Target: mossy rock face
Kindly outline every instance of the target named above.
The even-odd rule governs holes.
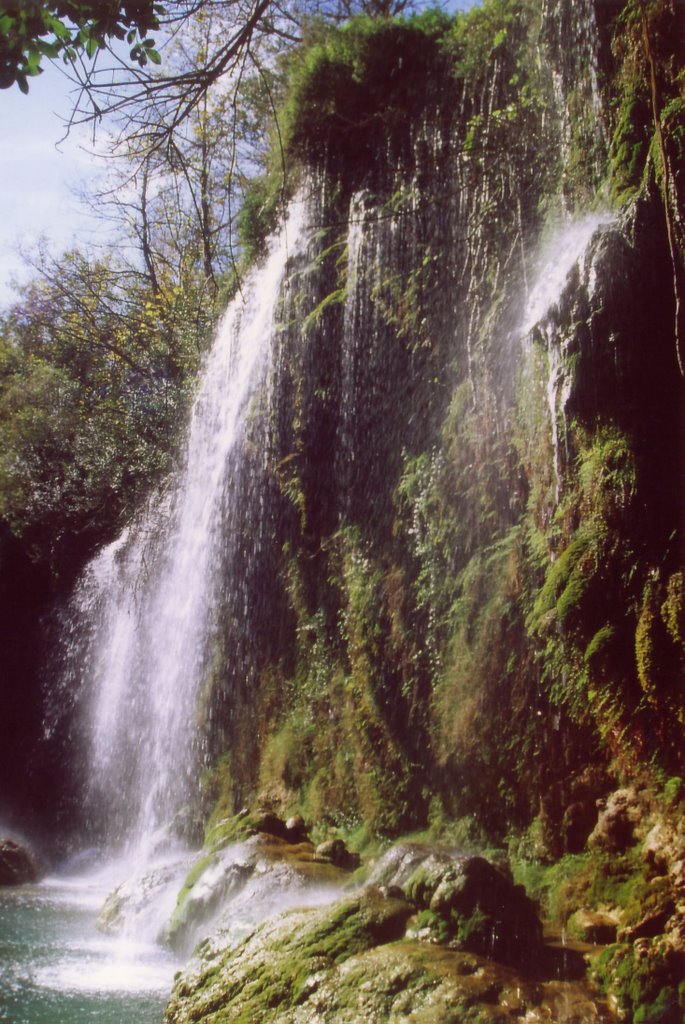
[[[611,1006],[621,1019],[630,1019],[636,1024],[681,1024],[685,1017],[685,952],[668,937],[659,936],[652,939],[643,939],[635,943],[620,943],[609,947],[593,961],[592,972],[595,980],[606,992]]]
[[[322,910],[295,911],[268,922],[234,949],[213,952],[191,964],[178,981],[166,1011],[165,1024],[313,1024],[328,1021],[343,1024],[388,1024],[405,1021],[421,1024],[505,1024],[522,1021],[581,1021],[585,1024],[599,1024],[607,1019],[582,986],[559,982],[542,983],[527,981],[513,970],[476,955],[427,943],[401,939],[412,906],[397,897],[385,898],[378,889],[370,888]]]
[[[572,939],[587,943],[603,945],[608,945],[616,941],[617,929],[617,921],[615,917],[607,913],[587,910],[582,908],[570,916],[566,927],[568,935]]]
[[[635,843],[635,830],[645,813],[638,796],[633,788],[619,789],[611,794],[599,816],[597,823],[588,840],[589,847],[612,854],[623,853]]]
[[[273,813],[266,811],[250,811],[244,809],[237,814],[211,822],[205,837],[205,847],[209,852],[218,850],[229,844],[240,842],[260,833],[273,836],[288,841],[299,840],[306,838],[299,829],[295,838],[291,833],[286,822]]]
[[[316,978],[325,976],[350,957],[378,945],[400,939],[413,909],[406,900],[384,898],[378,889],[370,888],[323,909],[292,912],[268,921],[243,942],[201,961],[181,977],[173,992],[165,1018],[166,1024],[179,1024],[186,1021],[266,1021],[306,1000],[316,987]]]

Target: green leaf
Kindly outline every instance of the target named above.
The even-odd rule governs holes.
[[[36,40],[36,49],[44,56],[50,59],[56,58],[60,52],[60,48],[59,44],[42,40]]]
[[[88,57],[92,58],[99,49],[99,45],[98,41],[95,37],[91,36],[85,40],[85,49]]]
[[[24,64],[24,70],[27,76],[34,76],[40,73],[40,66],[41,54],[37,50],[32,48],[27,52]]]
[[[17,83],[21,92],[25,94],[29,93],[29,86],[26,77],[22,73],[18,72],[17,75]]]
[[[48,16],[45,20],[46,27],[59,39],[65,42],[69,41],[71,38],[71,31],[66,25],[57,18],[53,16]]]
[[[148,57],[154,64],[159,65],[162,63],[162,58],[158,51],[151,49],[146,52]]]

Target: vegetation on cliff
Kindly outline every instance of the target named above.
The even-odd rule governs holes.
[[[592,969],[619,1010],[637,1021],[680,1021],[683,1009],[680,881],[685,649],[682,321],[683,273],[683,26],[670,0],[629,0],[624,4],[561,3],[553,10],[528,0],[490,0],[466,14],[313,24],[302,47],[270,85],[281,106],[265,173],[250,184],[241,213],[244,254],[256,258],[289,193],[303,188],[315,230],[285,299],[268,382],[252,401],[234,518],[240,589],[222,596],[199,716],[212,753],[202,785],[209,835],[246,802],[303,817],[361,847],[414,831],[460,844],[507,847],[518,873],[560,927],[615,939]],[[0,498],[5,530],[43,564],[72,564],[80,535],[103,536],[167,465],[204,328],[177,292],[113,291],[107,267],[75,277],[66,309],[48,288],[35,286],[4,324],[0,409],[9,442],[0,460]],[[236,1013],[250,1015],[252,996],[292,1008],[310,998],[302,941],[276,984],[264,963],[282,941],[267,931],[265,948],[237,952],[259,968]],[[559,260],[560,227],[601,208],[547,308],[528,314],[538,262]],[[201,981],[208,1012],[223,1013],[235,963]],[[664,835],[650,848],[640,817]],[[75,276],[81,264],[75,255],[62,268]],[[335,950],[320,969],[334,972]],[[334,920],[334,943],[347,926]],[[347,956],[366,954],[352,941]]]
[[[402,23],[357,22],[315,37],[292,73],[278,156],[316,170],[325,192],[316,295],[301,291],[298,312],[308,327],[306,349],[286,335],[276,378],[282,390],[271,433],[273,471],[281,490],[282,549],[274,554],[292,627],[289,656],[261,673],[255,716],[267,722],[260,774],[231,780],[238,793],[262,788],[316,818],[359,823],[387,834],[463,817],[497,840],[539,814],[555,853],[584,841],[560,827],[569,804],[583,803],[590,833],[593,803],[629,765],[651,760],[665,772],[680,771],[681,698],[672,682],[682,671],[682,643],[676,627],[681,561],[682,504],[664,459],[680,479],[682,428],[660,175],[649,108],[626,98],[649,92],[648,66],[632,7],[602,20],[584,71],[573,64],[562,22],[551,17],[541,26],[535,5],[495,2],[452,20],[431,14]],[[618,157],[627,122],[643,140],[621,226],[607,230],[583,269],[570,279],[557,311],[514,363],[502,351],[522,313],[512,281],[530,278],[536,241],[561,204],[606,203],[606,188],[626,202],[626,163]],[[384,255],[381,268],[364,268],[366,293],[356,326],[374,339],[356,371],[358,382],[389,371],[402,391],[370,385],[371,405],[355,407],[362,424],[349,424],[341,407],[345,370],[331,353],[330,338],[344,336],[352,291],[347,220],[356,215]],[[680,96],[679,42],[666,3],[647,10],[664,96]],[[367,447],[352,471],[330,445],[348,431]],[[595,122],[564,122],[568,111],[594,102]],[[564,100],[541,58],[563,61]],[[667,114],[663,134],[675,154],[681,142]],[[351,194],[362,191],[363,205],[349,207]],[[332,764],[326,750],[330,736],[338,753]],[[387,222],[402,241],[389,241]]]

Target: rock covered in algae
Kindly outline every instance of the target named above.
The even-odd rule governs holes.
[[[202,945],[175,987],[165,1017],[165,1024],[182,1024],[189,1021],[268,1020],[269,1016],[307,1002],[324,980],[351,956],[402,937],[413,908],[405,899],[386,899],[378,889],[370,888],[340,900],[328,907],[288,912],[267,921],[245,940],[233,947],[219,951]]]
[[[176,983],[163,1024],[343,1024],[390,1024],[407,1021],[416,1024],[506,1024],[524,1020],[529,1024],[599,1024],[609,1019],[581,987],[554,982],[542,983],[522,979],[515,971],[474,954],[401,938],[414,908],[406,899],[385,896],[379,888],[369,887],[326,908],[293,911],[265,923],[243,942],[227,950],[200,949]]]

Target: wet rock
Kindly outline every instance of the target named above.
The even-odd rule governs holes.
[[[423,846],[419,844],[401,844],[383,857],[372,872],[371,882],[388,886],[400,886],[419,911],[429,912],[419,915],[419,924],[427,928],[433,939],[449,944],[452,948],[467,950],[510,964],[530,964],[541,957],[543,948],[542,927],[535,905],[526,895],[522,887],[514,885],[508,868],[501,869],[482,857],[455,854],[444,848]]]
[[[611,853],[623,853],[635,842],[635,827],[642,817],[644,812],[634,788],[619,789],[611,794],[599,815],[596,825],[588,839],[589,846]]]
[[[567,924],[567,930],[570,937],[581,942],[606,945],[616,941],[618,923],[616,917],[608,913],[581,908],[569,917]]]
[[[197,941],[214,933],[221,934],[226,941],[241,938],[277,909],[305,902],[331,902],[347,876],[338,867],[317,857],[310,842],[293,843],[268,833],[261,832],[242,842],[198,856],[188,873],[164,932],[164,940],[176,950],[189,952]]]
[[[266,922],[243,943],[195,962],[182,975],[173,992],[165,1018],[167,1024],[211,1019],[211,1014],[221,1007],[222,1019],[266,1020],[278,1013],[316,998],[318,988],[340,963],[363,951],[401,938],[413,908],[404,900],[384,899],[377,890],[371,888],[321,909],[291,912]]]
[[[12,886],[24,884],[37,880],[39,873],[36,861],[32,853],[23,845],[10,838],[0,838],[0,886]]]
[[[405,890],[410,899],[418,904],[427,906],[445,871],[453,867],[459,857],[447,848],[436,845],[430,846],[418,843],[398,843],[387,851],[374,866],[370,874],[369,883],[377,885],[395,885]],[[412,890],[406,889],[411,878]]]
[[[325,841],[317,846],[316,851],[317,856],[323,858],[338,867],[346,871],[351,871],[359,867],[361,860],[358,854],[350,852],[347,848],[343,840],[339,838]]]
[[[177,980],[165,1016],[165,1024],[203,1024],[251,1021],[273,1024],[398,1024],[403,1021],[419,1024],[455,1024],[462,1021],[498,1024],[599,1024],[607,1019],[584,987],[560,982],[541,983],[527,980],[512,970],[474,954],[401,938],[411,908],[406,900],[384,897],[373,887],[322,910],[292,912],[265,924],[239,945],[195,958]]]
[[[98,930],[107,934],[116,934],[134,925],[136,933],[145,932],[152,940],[157,939],[174,904],[175,894],[188,866],[187,861],[182,861],[161,866],[127,879],[119,885],[108,895],[96,922]]]

